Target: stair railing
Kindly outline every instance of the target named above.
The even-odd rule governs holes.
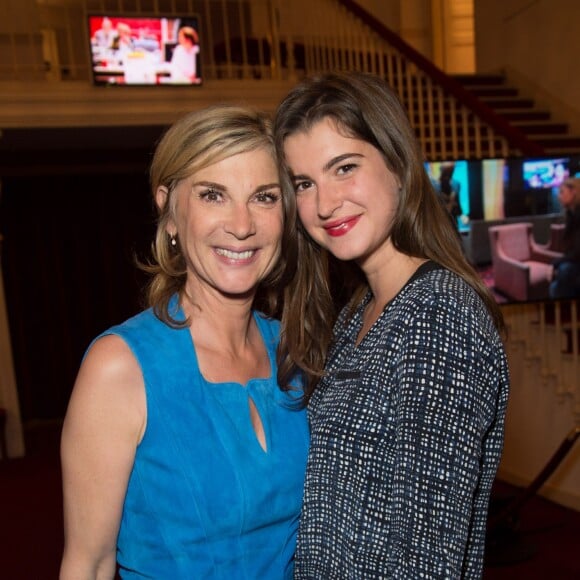
[[[544,303],[526,304],[511,304],[504,307],[503,311],[508,327],[508,340],[512,346],[517,346],[511,353],[517,352],[527,366],[538,365],[538,379],[545,386],[552,389],[559,402],[570,405],[577,424],[580,423],[580,301],[572,299]]]
[[[43,80],[47,82],[79,81],[90,84],[90,63],[87,14],[97,13],[115,16],[178,14],[199,16],[203,76],[207,80],[256,80],[291,81],[314,73],[339,69],[355,69],[377,73],[385,77],[400,97],[422,143],[426,159],[437,160],[464,158],[504,157],[516,155],[541,156],[544,149],[530,140],[457,82],[440,70],[353,0],[251,0],[107,0],[55,0],[49,3],[34,3],[36,30],[0,34],[0,80]]]
[[[352,0],[338,0],[347,10],[377,34],[385,42],[397,52],[407,65],[412,64],[416,70],[415,74],[420,84],[435,86],[446,95],[452,107],[468,113],[461,126],[464,131],[472,124],[473,133],[476,137],[475,157],[497,157],[513,155],[541,156],[545,153],[544,148],[528,139],[526,135],[511,124],[453,78],[437,67],[409,44],[361,7],[358,3]],[[492,135],[508,142],[500,144],[499,156],[491,142],[488,152],[483,144],[486,138],[493,140]],[[452,156],[456,159],[461,156]]]

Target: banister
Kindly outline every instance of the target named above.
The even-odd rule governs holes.
[[[337,0],[341,5],[354,15],[407,58],[421,70],[460,102],[469,108],[482,120],[492,127],[497,134],[505,138],[512,147],[519,149],[522,155],[530,157],[540,157],[545,155],[545,149],[540,145],[532,141],[521,131],[512,125],[503,117],[497,113],[472,93],[466,89],[457,81],[436,66],[414,48],[353,0]]]

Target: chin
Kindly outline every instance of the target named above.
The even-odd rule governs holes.
[[[257,284],[249,288],[245,286],[225,288],[220,289],[222,294],[227,297],[231,299],[237,299],[242,300],[253,299],[256,293],[257,289]]]
[[[343,261],[347,261],[358,260],[365,254],[357,248],[355,246],[354,248],[352,243],[346,242],[343,244],[338,245],[336,244],[332,244],[326,248],[332,254],[338,259]]]

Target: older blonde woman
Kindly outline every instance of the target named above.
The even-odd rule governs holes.
[[[159,213],[152,263],[147,269],[153,275],[148,295],[150,308],[97,337],[88,350],[77,377],[64,424],[62,444],[65,526],[65,547],[60,580],[113,579],[117,563],[122,578],[291,579],[308,443],[306,416],[292,404],[295,397],[278,389],[276,359],[279,325],[273,316],[291,237],[287,216],[293,207],[281,190],[270,123],[264,116],[243,108],[221,106],[193,113],[175,124],[158,145],[151,167],[152,194]]]

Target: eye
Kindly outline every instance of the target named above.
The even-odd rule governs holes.
[[[305,192],[305,191],[313,186],[313,182],[308,180],[298,180],[300,181],[295,181],[294,184],[295,193],[298,194]]]
[[[346,164],[340,165],[337,169],[337,174],[340,175],[344,175],[352,172],[358,165],[355,163],[348,163]]]
[[[255,196],[255,200],[259,203],[269,205],[273,205],[277,203],[280,199],[280,195],[278,192],[271,190],[262,191],[258,192]]]
[[[203,190],[198,193],[199,198],[205,201],[212,203],[217,203],[221,201],[223,197],[222,192],[212,188],[208,188]]]

